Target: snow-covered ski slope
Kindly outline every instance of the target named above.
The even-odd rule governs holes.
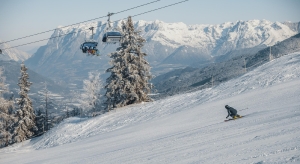
[[[18,144],[0,150],[0,163],[18,164],[23,163],[81,163],[113,163],[117,164],[166,163],[237,163],[300,163],[300,52],[276,59],[238,78],[234,79],[215,87],[191,93],[178,95],[154,102],[128,106],[91,119],[69,118],[43,136]],[[227,104],[238,109],[238,113],[246,117],[234,121],[224,122],[227,113],[224,107]]]

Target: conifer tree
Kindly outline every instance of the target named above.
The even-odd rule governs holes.
[[[28,95],[29,89],[32,83],[28,81],[29,77],[28,72],[27,74],[27,69],[23,63],[21,65],[21,77],[19,78],[19,82],[18,84],[20,88],[20,90],[19,94],[20,98],[17,99],[17,103],[19,108],[16,113],[16,114],[18,121],[15,127],[14,132],[14,141],[19,142],[21,142],[30,138],[33,136],[35,130],[37,130],[35,122],[35,116],[34,111],[32,106],[32,102]]]
[[[14,124],[16,120],[13,114],[13,101],[12,99],[8,100],[4,99],[3,94],[7,92],[8,92],[8,88],[5,84],[5,77],[1,75],[3,74],[2,68],[0,68],[0,147],[7,146],[12,143],[13,124]]]
[[[115,52],[110,54],[110,56],[112,59],[111,63],[113,66],[106,71],[111,73],[110,77],[106,79],[107,85],[104,87],[107,89],[106,94],[107,100],[106,102],[107,106],[107,110],[111,110],[111,109],[141,102],[147,102],[152,100],[148,95],[150,92],[151,86],[148,81],[151,79],[150,68],[149,63],[145,59],[146,53],[141,52],[141,48],[144,46],[145,39],[141,37],[140,32],[135,30],[131,17],[128,18],[126,23],[122,22],[122,32],[123,36],[121,40],[121,46]]]

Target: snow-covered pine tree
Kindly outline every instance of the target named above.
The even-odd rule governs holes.
[[[89,78],[88,80],[84,80],[83,83],[84,84],[83,88],[85,92],[82,95],[82,105],[84,109],[88,110],[92,110],[92,115],[94,116],[95,114],[97,105],[99,105],[100,97],[100,89],[102,88],[102,84],[100,78],[100,73],[98,72],[89,72]]]
[[[151,86],[149,81],[152,77],[150,71],[150,67],[149,63],[145,59],[146,53],[142,53],[141,49],[144,45],[145,39],[141,37],[140,32],[135,30],[131,17],[129,16],[126,23],[122,22],[122,32],[123,36],[121,42],[121,46],[115,52],[110,54],[110,56],[112,59],[111,63],[113,66],[106,71],[111,73],[110,77],[108,77],[106,81],[107,85],[104,87],[107,89],[106,94],[107,100],[106,102],[107,106],[107,110],[141,102],[147,102],[152,100],[148,95],[150,92]]]
[[[28,139],[33,136],[35,130],[37,130],[35,122],[35,116],[34,111],[32,106],[32,102],[28,95],[29,89],[32,83],[28,81],[29,77],[28,72],[27,74],[27,69],[23,63],[21,65],[21,77],[19,78],[19,82],[18,84],[20,88],[20,90],[19,94],[20,98],[17,99],[17,103],[19,107],[19,108],[16,113],[16,114],[18,121],[16,124],[14,131],[14,141],[19,142],[21,142]]]
[[[10,144],[14,142],[12,140],[13,126],[16,120],[13,114],[13,100],[8,100],[4,99],[3,94],[7,92],[8,92],[8,88],[5,84],[5,77],[1,75],[3,74],[2,68],[0,68],[0,147],[8,146]]]

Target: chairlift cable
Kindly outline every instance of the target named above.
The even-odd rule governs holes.
[[[189,0],[185,0],[175,3],[165,6],[151,10],[141,13],[131,16],[132,17],[133,17],[141,15],[152,12],[158,10],[172,6],[182,3],[187,1]]]
[[[107,17],[107,15],[99,17],[92,19],[88,20],[77,23],[76,23],[69,25],[58,28],[52,29],[53,30],[49,30],[42,32],[41,32],[34,34],[22,37],[16,39],[8,40],[10,41],[1,42],[0,45],[6,43],[22,39],[38,35],[46,33],[60,29],[75,25],[88,22],[103,18]],[[124,10],[114,13],[115,14],[117,14],[127,11],[138,8],[144,6],[148,5],[152,3],[154,3],[159,1],[161,0],[158,0],[154,1],[144,4],[134,7]]]
[[[36,41],[23,44],[7,48],[3,49],[2,50],[14,48],[26,45],[35,43],[43,41],[52,39],[64,36],[71,34],[78,33],[76,32],[73,32],[65,34],[52,37]],[[166,8],[172,6],[185,2],[189,1],[188,0],[184,0],[182,1],[168,5],[158,8],[144,12],[131,16],[132,17],[134,17],[145,14],[155,11]],[[126,19],[127,18],[122,18],[124,19],[121,19],[111,22],[112,23],[122,20]],[[105,25],[108,23],[104,23],[104,24],[99,25],[101,26],[97,26],[95,27],[100,27]],[[85,29],[82,30],[89,30],[89,28]],[[7,42],[3,42],[1,43],[0,44],[5,43]],[[67,27],[69,26],[64,26],[63,28],[66,27]],[[61,28],[57,28],[57,29],[61,29]],[[80,30],[78,31],[83,31],[81,30]],[[19,40],[17,39],[16,39],[14,40]],[[53,31],[52,29],[51,31]],[[38,35],[37,33],[36,35]],[[6,41],[8,42],[10,41]]]
[[[71,32],[73,33],[69,33],[61,35],[60,35],[53,37],[40,40],[27,43],[15,46],[3,49],[1,50],[4,50],[18,47],[31,44],[43,41],[52,39],[64,36],[75,33],[77,32]]]
[[[132,17],[134,17],[148,13],[158,10],[166,8],[172,6],[182,3],[187,1],[189,0],[184,0],[182,1],[168,5],[158,8],[144,12],[131,16]],[[124,19],[120,19],[112,22],[110,23],[113,23],[127,18],[122,18]],[[95,26],[97,27],[100,27],[105,25],[108,23],[105,23],[99,26]],[[109,13],[108,15],[110,16],[116,13]]]

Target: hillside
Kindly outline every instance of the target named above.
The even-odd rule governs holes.
[[[0,163],[127,163],[247,163],[300,163],[299,149],[300,93],[300,51],[271,61],[251,71],[240,77],[210,88],[190,93],[182,94],[149,103],[138,104],[118,109],[91,119],[70,118],[51,130],[45,135],[20,144],[16,144],[0,150]],[[235,107],[241,115],[246,117],[234,121],[224,122],[227,113],[224,108],[226,104]]]

